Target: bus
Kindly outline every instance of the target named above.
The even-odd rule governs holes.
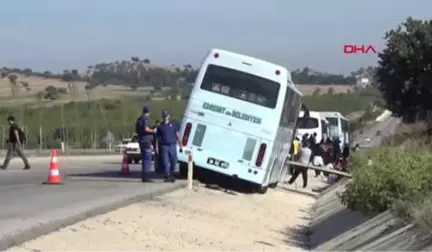
[[[342,150],[344,145],[350,143],[349,121],[348,119],[343,116],[340,112],[333,111],[331,112],[326,111],[324,112],[319,112],[328,120],[330,129],[329,136],[332,140],[339,138],[341,147],[341,151]]]
[[[182,135],[183,152],[179,152],[180,176],[187,176],[187,168],[188,154],[192,151],[194,166],[199,174],[200,169],[208,170],[237,179],[248,182],[257,192],[266,193],[267,189],[276,187],[283,169],[286,169],[285,164],[294,135],[295,126],[302,101],[302,95],[296,88],[292,81],[290,72],[283,67],[275,64],[251,57],[219,49],[212,49],[203,62],[193,87],[184,113],[180,131]]]
[[[325,141],[329,135],[329,123],[326,118],[321,115],[320,112],[312,111],[308,111],[307,116],[305,111],[300,111],[297,123],[297,136],[300,140],[304,134],[308,134],[309,136],[315,133],[317,134],[316,139],[317,144]]]

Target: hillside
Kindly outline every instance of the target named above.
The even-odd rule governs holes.
[[[149,96],[149,99],[165,99],[174,95],[184,97],[189,93],[189,84],[195,80],[198,70],[189,65],[164,67],[153,63],[148,59],[141,60],[137,57],[133,57],[129,60],[125,60],[108,63],[101,63],[89,66],[84,71],[72,70],[65,70],[61,73],[41,72],[35,72],[30,69],[9,68],[5,67],[1,68],[0,89],[0,98],[3,104],[30,103],[43,100],[53,102],[63,102],[105,98],[115,98],[127,96]],[[307,68],[294,70],[292,74],[294,83],[301,83],[297,86],[304,95],[317,95],[329,93],[344,93],[352,90],[355,79],[353,75],[349,76],[317,72]]]

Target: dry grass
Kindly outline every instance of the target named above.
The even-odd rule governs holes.
[[[432,199],[428,197],[422,203],[417,205],[412,209],[413,213],[414,223],[425,231],[426,231],[430,234],[431,234],[432,226]]]
[[[19,89],[19,99],[15,99],[11,98],[11,85],[7,77],[0,80],[0,98],[4,104],[18,104],[23,103],[36,102],[36,93],[43,91],[46,87],[51,86],[58,88],[68,88],[68,84],[62,80],[32,76],[17,75],[18,79],[17,82],[21,87],[21,82],[27,82],[31,90],[27,91],[23,86]],[[104,86],[97,86],[91,93],[91,99],[109,98],[117,98],[122,96],[143,95],[152,89],[151,87],[140,88],[135,91],[123,86],[113,85],[108,85]],[[314,91],[319,87],[321,95],[327,93],[328,89],[333,88],[336,93],[345,93],[353,87],[349,85],[297,85],[298,89],[305,95],[312,95]],[[77,97],[73,100],[80,101],[84,101],[88,99],[85,89],[87,83],[83,82],[74,82],[77,88]],[[64,97],[55,103],[71,101],[72,97]]]
[[[426,123],[422,122],[418,122],[413,124],[403,124],[399,125],[394,135],[386,139],[384,143],[385,145],[397,147],[400,149],[410,151],[432,151],[432,142],[431,127]]]
[[[48,86],[52,86],[56,88],[63,88],[68,89],[68,83],[57,79],[44,78],[31,76],[18,75],[18,85],[21,87],[18,93],[18,97],[12,98],[11,85],[7,78],[0,79],[0,99],[3,105],[11,104],[11,105],[36,102],[36,94],[41,91],[45,90]],[[106,99],[117,98],[124,96],[139,95],[144,95],[149,93],[147,92],[153,88],[140,88],[135,91],[123,86],[113,85],[108,85],[104,86],[99,86],[91,91],[90,99],[94,100],[95,99],[108,98]],[[85,89],[87,82],[74,82],[77,92],[76,98],[73,99],[76,101],[82,101],[89,100]],[[56,101],[55,103],[67,102],[72,100],[72,96],[66,95]],[[27,90],[23,87],[21,82],[27,82],[31,90]]]

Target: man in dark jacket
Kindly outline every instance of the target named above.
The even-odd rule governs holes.
[[[26,170],[30,169],[30,165],[23,151],[24,136],[22,131],[18,124],[15,121],[14,117],[10,116],[7,119],[7,120],[9,124],[9,139],[7,140],[8,146],[8,150],[3,164],[0,168],[6,170],[9,164],[9,163],[13,156],[13,153],[16,152],[19,157],[23,160],[24,164],[24,169]]]

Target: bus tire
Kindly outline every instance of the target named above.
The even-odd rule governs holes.
[[[278,186],[278,182],[273,182],[275,183],[271,183],[267,186],[271,188],[276,188]]]
[[[180,178],[182,179],[186,179],[187,177],[188,172],[188,168],[186,163],[179,163],[179,168]]]
[[[260,186],[258,189],[258,193],[262,194],[266,194],[268,189],[268,187],[266,186]]]

